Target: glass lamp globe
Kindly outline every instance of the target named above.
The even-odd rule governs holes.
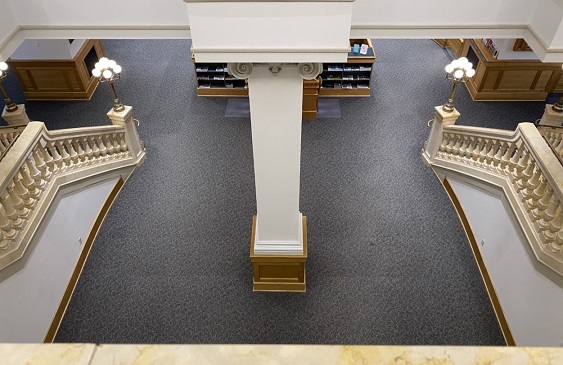
[[[92,75],[95,77],[100,77],[101,75],[101,71],[98,69],[96,68],[92,70]]]
[[[106,69],[107,70],[104,70],[102,74],[105,79],[110,79],[112,77],[112,73],[111,71]]]
[[[114,73],[117,74],[121,73],[122,69],[123,68],[119,65],[115,65],[113,68]]]
[[[0,71],[7,71],[8,69],[8,64],[5,62],[0,62]]]
[[[454,70],[454,66],[450,63],[451,64],[448,64],[445,68],[446,73],[448,73],[448,74],[452,72]]]
[[[476,72],[475,70],[471,68],[472,69],[470,69],[466,72],[466,76],[469,77],[469,78],[474,76]]]
[[[463,77],[464,73],[464,71],[460,69],[459,69],[454,72],[454,77],[457,79],[461,79]]]

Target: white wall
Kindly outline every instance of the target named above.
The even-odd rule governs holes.
[[[501,191],[496,196],[462,182],[448,178],[463,208],[472,228],[486,266],[517,345],[522,346],[563,346],[563,279],[542,265],[537,263],[527,243],[519,232],[519,227],[512,222],[500,197]]]
[[[0,342],[42,342],[45,336],[61,300],[83,246],[79,241],[79,237],[85,241],[96,218],[104,202],[115,185],[117,178],[112,178],[65,196],[64,189],[58,196],[63,196],[58,203],[53,205],[49,212],[50,218],[46,219],[41,226],[42,232],[30,252],[21,260],[13,264],[24,267],[17,271],[9,267],[0,272]]]
[[[538,60],[538,58],[533,51],[513,51],[513,47],[516,39],[499,39],[495,38],[493,40],[496,47],[498,51],[498,60]]]
[[[539,0],[535,9],[532,15],[530,25],[537,34],[544,42],[547,46],[551,45],[554,37],[561,23],[563,15],[563,9],[561,6],[561,0]]]
[[[53,60],[57,59],[62,60],[69,60],[73,58],[70,52],[68,39],[40,39],[36,40],[32,39],[25,39],[23,42],[10,57],[11,59],[18,60],[38,60],[42,59],[47,60]]]
[[[0,61],[6,60],[10,54],[5,54],[1,53],[2,49],[2,45],[4,42],[16,28],[18,24],[17,20],[9,5],[8,0],[0,0]]]
[[[409,26],[420,25],[481,24],[506,24],[510,25],[517,24],[527,24],[538,0],[474,0],[469,2],[462,0],[441,0],[423,1],[401,0],[385,1],[363,0],[356,0],[354,4],[354,12],[352,20],[352,25],[405,25]]]
[[[186,5],[182,0],[121,0],[117,1],[111,0],[83,1],[55,0],[8,0],[21,25],[71,25],[78,26],[101,25],[141,25],[157,27],[163,25],[186,25],[188,21]]]

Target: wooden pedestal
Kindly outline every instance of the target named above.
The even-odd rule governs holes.
[[[253,267],[253,291],[260,291],[297,292],[306,292],[305,265],[307,257],[307,242],[306,217],[303,215],[303,249],[304,253],[301,255],[258,255],[254,253],[254,248],[256,225],[256,216],[254,216],[253,221],[251,241],[250,257]]]
[[[99,58],[104,57],[104,51],[100,40],[87,40],[73,59],[65,60],[12,60],[8,61],[19,81],[27,100],[89,100],[93,94],[99,82],[97,78],[91,76],[91,71]]]
[[[318,108],[318,100],[320,84],[319,78],[314,80],[304,80],[303,85],[303,94],[302,119],[316,119]]]

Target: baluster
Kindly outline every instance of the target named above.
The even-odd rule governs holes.
[[[446,151],[446,146],[448,145],[449,141],[450,134],[446,132],[443,132],[442,136],[442,140],[440,146],[438,150],[438,155],[441,157],[445,157]]]
[[[94,158],[92,159],[98,159],[96,158],[100,157],[100,151],[99,147],[96,142],[94,138],[95,137],[89,136],[88,139],[89,143],[90,141],[90,146],[92,150]]]
[[[528,161],[530,157],[530,155],[528,151],[522,145],[522,150],[514,167],[513,171],[511,175],[511,180],[514,184],[522,178],[522,173],[524,170],[528,165]]]
[[[471,164],[474,165],[478,165],[479,160],[480,152],[483,147],[485,141],[482,137],[477,137],[471,155]]]
[[[84,147],[85,156],[87,157],[86,164],[90,164],[90,163],[94,158],[93,150],[92,149],[90,145],[90,141],[86,138],[84,137],[80,139]]]
[[[466,153],[467,150],[469,137],[465,134],[460,136],[460,144],[458,156],[460,157],[457,159],[461,161],[464,160]]]
[[[7,188],[8,196],[8,200],[17,211],[19,216],[22,218],[26,218],[29,214],[29,209],[25,206],[24,202],[18,195],[14,190],[14,186],[10,186]]]
[[[478,166],[485,168],[488,167],[487,156],[493,142],[493,141],[487,138],[486,138],[484,143],[479,153],[478,160]]]
[[[534,191],[535,209],[532,210],[530,218],[534,222],[544,217],[545,211],[549,205],[551,197],[553,193],[553,189],[549,185],[548,181],[544,178],[538,188]]]
[[[60,170],[62,166],[62,158],[52,142],[48,141],[47,143],[46,141],[46,151],[52,158],[52,160],[50,164],[48,160],[46,164],[50,167],[52,172],[55,173],[59,171],[57,170]]]
[[[534,160],[531,160],[532,163],[529,165],[533,165],[533,169],[531,178],[525,183],[524,188],[525,188],[522,192],[522,196],[527,199],[529,199],[532,197],[533,191],[537,188],[540,183],[540,179],[542,175],[542,173],[539,167]]]
[[[548,229],[544,231],[543,230],[543,235],[548,244],[549,244],[551,248],[553,246],[551,245],[556,239],[557,234],[561,232],[561,230],[563,222],[563,212],[559,211],[559,214],[551,221]]]
[[[494,161],[494,157],[496,153],[500,143],[499,140],[494,139],[496,140],[491,140],[488,151],[486,155],[486,166],[483,167],[487,167],[492,170],[493,170],[495,166]]]
[[[544,212],[543,216],[538,222],[538,230],[543,231],[549,228],[550,223],[555,217],[559,213],[560,207],[560,203],[556,196],[556,193],[552,194],[550,199],[550,203],[548,207]]]
[[[495,166],[496,173],[497,172],[502,174],[503,170],[503,162],[502,158],[506,152],[508,148],[508,142],[506,141],[499,141],[498,143],[498,147],[497,152],[493,157],[493,166]]]
[[[130,151],[128,151],[128,146],[126,142],[125,135],[124,133],[120,133],[119,136],[119,140],[121,151],[122,153],[126,154]]]
[[[34,166],[31,162],[31,158],[30,157],[26,159],[25,164],[20,170],[22,178],[22,182],[28,190],[30,194],[33,199],[37,199],[40,195],[40,190],[36,182],[29,172],[30,166]],[[41,176],[39,170],[35,169],[35,176],[38,176],[41,182]]]
[[[454,139],[454,143],[452,149],[453,158],[455,158],[455,160],[459,161],[461,160],[460,153],[460,149],[462,142],[462,136],[458,134],[456,134]]]
[[[75,160],[73,158],[73,160],[77,167],[80,167],[85,160],[85,153],[80,142],[79,138],[73,138],[71,142],[70,143],[72,144],[72,148],[76,155]]]
[[[18,229],[22,227],[24,223],[25,222],[21,219],[13,205],[13,204],[8,195],[6,195],[2,198],[0,198],[0,203],[4,209],[7,218],[8,217],[11,221],[11,226],[16,229]]]
[[[105,136],[104,134],[105,144],[107,149],[107,153],[108,157],[112,159],[115,158],[115,151],[112,139],[112,137],[110,134],[106,134]]]
[[[467,145],[465,149],[464,162],[468,164],[471,164],[472,160],[472,156],[474,148],[475,143],[475,137],[471,136],[468,136]]]
[[[116,153],[116,158],[120,158],[121,156],[121,147],[119,143],[119,139],[118,135],[114,133],[113,135],[112,133],[112,139],[114,151],[115,155]]]
[[[69,167],[71,162],[70,156],[65,147],[63,143],[63,141],[59,140],[53,143],[53,144],[55,148],[59,153],[61,157],[61,160],[60,165],[61,171],[65,171]]]
[[[511,165],[511,160],[515,151],[517,144],[516,142],[508,142],[508,147],[503,155],[501,159],[500,171],[499,172],[505,175],[509,175],[512,171],[513,165]]]
[[[17,234],[17,231],[12,227],[12,223],[11,219],[9,219],[7,214],[3,206],[3,204],[0,204],[0,229],[2,232],[5,240],[9,240],[15,238]]]
[[[67,163],[71,166],[77,165],[79,163],[78,154],[73,143],[74,139],[66,139],[61,143],[63,143],[66,150],[68,151],[71,162]]]
[[[526,184],[531,177],[536,166],[535,160],[532,157],[531,159],[531,155],[528,150],[528,155],[527,164],[522,172],[520,176],[520,180],[516,183],[518,190],[519,191],[520,191],[526,187]]]
[[[30,191],[22,184],[21,179],[19,179],[17,175],[15,176],[13,180],[14,186],[14,192],[23,202],[25,207],[28,208],[32,208],[36,202],[32,199]],[[23,169],[23,166],[20,170],[20,173]]]
[[[105,145],[105,141],[106,142],[103,135],[97,135],[95,137],[99,147],[100,152],[100,156],[104,159],[102,160],[107,160],[107,149]]]
[[[46,154],[44,148],[40,144],[36,145],[32,152],[32,154],[34,165],[41,173],[41,177],[45,182],[50,180],[51,176],[51,172],[49,170],[45,160],[45,156]],[[37,181],[37,178],[33,179]]]

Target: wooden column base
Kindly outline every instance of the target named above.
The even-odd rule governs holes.
[[[307,240],[306,219],[303,215],[303,255],[258,255],[254,253],[254,247],[256,227],[256,214],[253,218],[251,241],[250,257],[253,267],[253,291],[260,291],[297,292],[306,292],[305,265],[307,257]]]

